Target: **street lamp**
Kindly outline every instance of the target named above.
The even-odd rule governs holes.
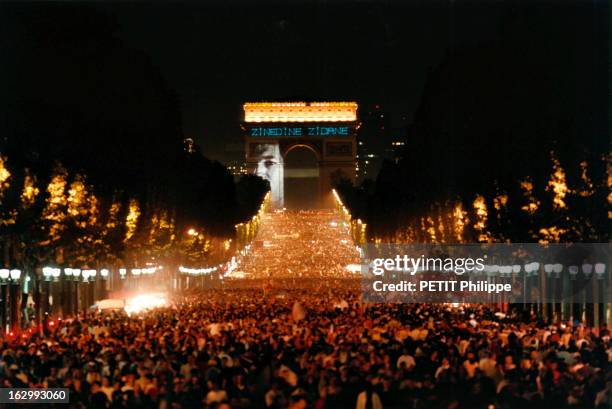
[[[593,264],[583,264],[582,266],[582,270],[587,279],[590,278],[591,275],[593,271]]]
[[[560,278],[560,274],[562,273],[564,268],[562,264],[558,263],[557,263],[553,265],[553,273],[555,274],[555,278]]]
[[[7,295],[8,280],[10,275],[10,269],[0,269],[0,330],[0,334],[7,330]]]
[[[12,281],[17,281],[20,279],[21,275],[21,270],[17,269],[13,269],[11,270],[10,271],[10,276]]]
[[[595,264],[595,272],[599,280],[602,280],[604,277],[606,265],[603,263],[599,263]]]
[[[45,281],[51,281],[52,273],[53,275],[52,270],[54,270],[50,267],[43,267],[43,269],[42,270]]]
[[[545,264],[544,267],[545,272],[549,278],[550,278],[553,271],[554,265],[552,264]]]
[[[570,265],[568,269],[570,274],[570,280],[575,280],[579,270],[578,271],[578,266],[574,265]]]
[[[2,293],[3,304],[2,308],[3,322],[7,329],[11,328],[17,328],[19,324],[20,293],[19,288],[20,284],[19,282],[22,272],[18,269],[9,269],[10,284],[6,278],[2,280],[7,282],[7,286],[3,286]],[[8,317],[8,321],[7,323],[5,309],[8,304],[8,311],[9,309]],[[6,276],[6,274],[3,270],[2,277]],[[6,287],[8,287],[8,298],[6,292]],[[8,300],[8,303],[5,301]]]

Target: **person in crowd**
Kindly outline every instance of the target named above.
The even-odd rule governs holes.
[[[496,315],[496,308],[484,305],[402,304],[362,304],[358,284],[353,281],[306,279],[295,285],[292,279],[261,282],[226,287],[222,290],[193,290],[174,300],[173,305],[130,315],[123,313],[89,314],[62,320],[45,333],[0,340],[0,387],[68,387],[71,402],[61,408],[200,409],[374,408],[517,408],[610,408],[612,343],[607,327],[593,328],[537,319],[526,322],[518,312],[510,311]],[[293,306],[298,302],[302,309],[299,319],[294,319]],[[344,308],[337,308],[338,300],[344,300]]]

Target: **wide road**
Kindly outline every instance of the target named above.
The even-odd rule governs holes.
[[[336,212],[331,210],[303,211],[290,211],[286,210],[264,214],[259,232],[252,245],[252,250],[244,259],[240,268],[247,277],[258,278],[311,278],[332,277],[336,278],[356,276],[347,270],[348,264],[359,264],[359,254],[349,235],[348,227],[340,220]]]

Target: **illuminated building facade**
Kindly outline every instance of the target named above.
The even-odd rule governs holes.
[[[244,104],[244,120],[242,124],[245,142],[246,162],[248,171],[264,178],[270,182],[272,207],[281,208],[285,206],[285,193],[287,185],[291,187],[306,185],[308,179],[316,181],[316,202],[319,207],[331,207],[333,203],[331,193],[333,180],[343,178],[354,180],[356,163],[356,133],[359,126],[357,115],[358,106],[356,102],[249,102]],[[302,148],[310,151],[316,159],[316,169],[298,168],[287,166],[286,158],[290,152]]]

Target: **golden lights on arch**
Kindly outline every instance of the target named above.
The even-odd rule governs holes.
[[[245,122],[353,122],[357,120],[357,112],[358,104],[354,102],[248,102],[243,105]]]

